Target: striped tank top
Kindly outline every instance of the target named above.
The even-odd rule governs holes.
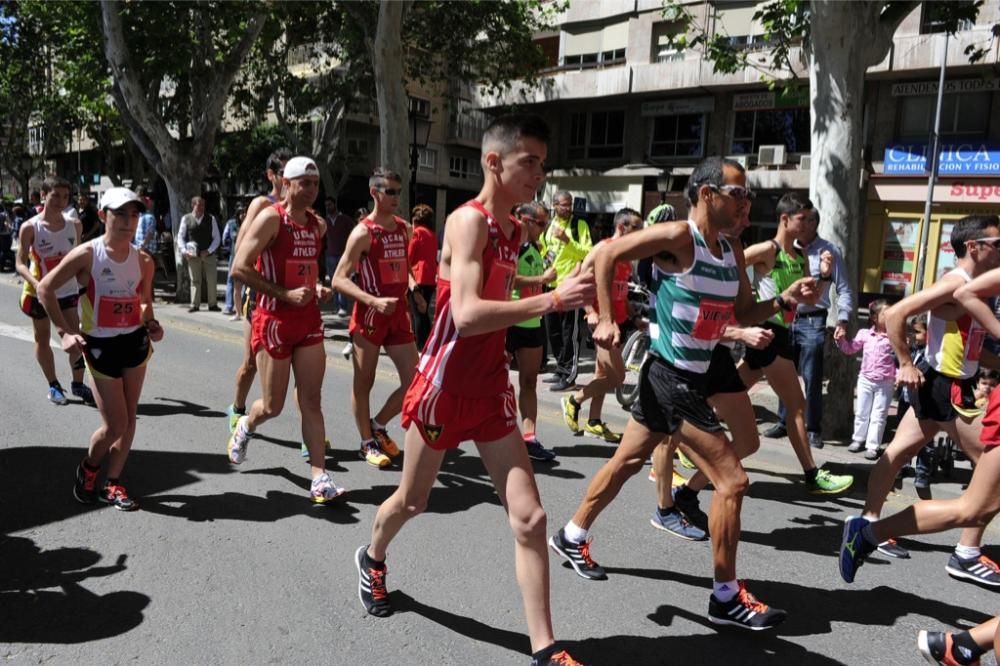
[[[954,321],[945,320],[929,312],[927,318],[927,334],[926,359],[932,368],[943,375],[956,379],[966,379],[975,375],[978,369],[980,357],[986,332],[970,315],[964,314],[958,319]],[[956,274],[969,283],[973,278],[963,269],[956,268],[947,274]]]
[[[666,273],[654,265],[653,276],[652,316],[649,327],[652,352],[679,369],[703,374],[708,369],[714,348],[720,340],[723,330],[732,320],[735,300],[739,290],[738,270],[732,247],[724,237],[719,236],[722,258],[715,258],[694,222],[687,220],[694,244],[694,261],[686,271],[679,273]]]

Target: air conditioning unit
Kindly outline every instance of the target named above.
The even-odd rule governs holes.
[[[726,159],[735,161],[741,165],[744,169],[748,169],[750,166],[750,155],[733,155],[731,156],[726,156]]]
[[[811,169],[811,155],[803,155],[800,159],[798,167],[800,171],[806,171]]]
[[[762,166],[780,166],[786,164],[786,149],[784,145],[767,145],[760,146],[758,156],[758,164]]]

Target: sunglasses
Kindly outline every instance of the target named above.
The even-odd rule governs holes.
[[[711,184],[706,185],[713,190],[730,196],[737,201],[753,201],[756,195],[752,190],[746,187],[731,184],[719,186]]]
[[[1000,237],[987,237],[985,238],[976,239],[972,242],[988,245],[994,248],[1000,247]]]
[[[402,188],[375,188],[379,191],[383,193],[388,196],[400,196],[402,192]]]
[[[536,225],[540,226],[545,223],[537,218],[527,215],[523,215],[519,218],[524,222],[529,222]]]

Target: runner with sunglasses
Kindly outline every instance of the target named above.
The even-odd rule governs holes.
[[[388,422],[400,413],[406,389],[413,379],[418,357],[406,294],[412,293],[415,304],[425,309],[427,305],[417,287],[417,282],[412,273],[407,252],[411,234],[408,224],[396,214],[402,189],[402,178],[395,171],[378,167],[369,179],[369,190],[375,209],[352,230],[332,282],[334,289],[355,302],[348,330],[353,344],[354,381],[352,387],[352,408],[361,439],[359,455],[372,466],[385,469],[401,451],[387,431]],[[372,418],[370,400],[381,347],[385,349],[398,373],[400,385],[387,399],[379,411]],[[359,277],[357,284],[350,278],[356,271]]]
[[[807,486],[814,493],[833,494],[845,491],[853,484],[853,476],[833,474],[817,466],[813,457],[805,428],[805,399],[794,362],[794,352],[789,328],[795,316],[795,306],[785,307],[762,325],[774,335],[770,343],[759,350],[749,346],[737,368],[745,386],[752,387],[763,375],[786,407],[788,436],[803,471]],[[773,298],[797,280],[809,275],[808,263],[795,242],[807,223],[814,207],[810,200],[798,193],[787,193],[779,200],[776,209],[779,219],[775,238],[751,246],[745,250],[746,265],[754,268],[759,298],[763,301]],[[832,270],[832,256],[823,256],[818,280],[827,280]],[[733,196],[746,196],[743,192],[731,191]]]

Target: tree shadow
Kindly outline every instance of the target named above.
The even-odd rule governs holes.
[[[148,596],[136,592],[122,591],[97,595],[83,587],[82,582],[89,578],[109,576],[125,571],[126,555],[119,555],[114,565],[100,567],[96,566],[103,556],[87,548],[60,548],[43,552],[31,539],[13,536],[0,536],[0,560],[4,563],[0,570],[0,643],[47,643],[70,644],[99,640],[126,633],[142,623],[144,610],[151,600]]]
[[[179,399],[161,397],[157,396],[154,400],[173,404],[157,404],[146,402],[139,403],[137,410],[138,416],[169,416],[181,414],[198,417],[219,418],[227,416],[224,412],[210,409],[206,406]]]

